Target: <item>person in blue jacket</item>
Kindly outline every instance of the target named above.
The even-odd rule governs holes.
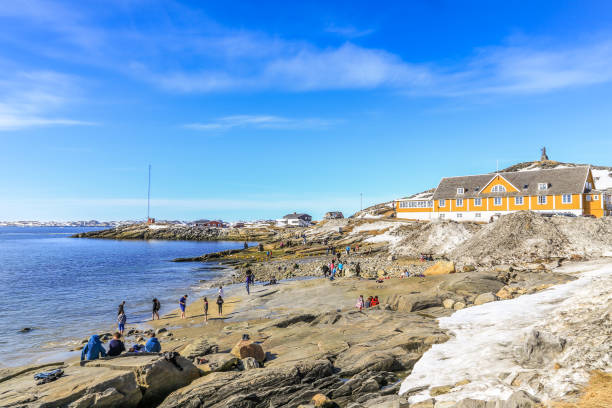
[[[161,352],[161,345],[159,341],[155,336],[156,335],[152,333],[150,334],[151,338],[146,342],[145,347],[145,351],[148,352],[152,352],[157,353]]]
[[[81,360],[93,360],[97,359],[101,356],[102,357],[106,357],[107,353],[103,346],[101,341],[99,335],[96,334],[91,336],[86,346],[82,349]]]

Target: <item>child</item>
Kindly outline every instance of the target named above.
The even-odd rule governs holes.
[[[378,296],[377,297],[376,295],[372,301],[371,306],[375,306],[379,305],[379,301]]]
[[[154,298],[152,302],[153,302],[152,309],[152,320],[155,320],[156,316],[158,321],[159,319],[159,311],[161,307],[161,304],[157,298]]]
[[[223,288],[222,286],[219,287],[218,296],[220,297],[224,297],[224,293]]]
[[[203,302],[204,314],[206,323],[208,320],[208,302],[207,297],[204,297]]]
[[[181,311],[181,319],[185,319],[186,318],[185,314],[186,302],[188,295],[186,294],[179,300],[179,304]]]
[[[106,357],[107,353],[103,346],[101,341],[99,335],[92,335],[89,340],[85,347],[83,348],[81,356],[81,360],[93,360],[97,359],[101,356],[102,357]]]
[[[122,310],[121,309],[120,313],[117,318],[118,326],[118,330],[121,335],[123,335],[125,327],[126,319],[127,319],[124,311]]]
[[[217,300],[216,302],[218,306],[218,311],[220,318],[222,315],[222,308],[224,301],[221,295],[219,295]]]
[[[356,306],[360,311],[362,310],[364,306],[364,302],[363,295],[360,295],[360,296],[356,304]]]
[[[157,353],[161,352],[161,345],[158,339],[156,338],[154,333],[150,333],[150,339],[146,342],[145,347],[145,351],[148,352]]]
[[[371,295],[365,302],[364,308],[368,308],[371,307],[371,303],[373,298],[372,297]]]
[[[109,347],[108,354],[110,356],[117,356],[121,354],[122,352],[126,350],[124,344],[120,339],[121,338],[121,334],[119,332],[115,332],[113,336],[113,341],[112,339],[109,343]]]

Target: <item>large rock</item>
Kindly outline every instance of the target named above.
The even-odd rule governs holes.
[[[312,402],[314,406],[314,407],[321,408],[331,408],[335,406],[336,404],[326,396],[323,394],[317,394],[312,397]]]
[[[242,370],[248,370],[255,369],[260,367],[260,365],[256,359],[252,357],[248,357],[246,358],[241,360],[239,365]]]
[[[265,353],[261,345],[250,340],[241,340],[232,348],[231,353],[232,354],[240,359],[251,357],[255,358],[259,363],[263,363],[265,359]]]
[[[439,261],[424,271],[424,275],[427,276],[445,275],[446,274],[455,273],[455,266],[454,262],[450,261]]]
[[[207,363],[199,366],[199,368],[206,372],[221,372],[228,371],[232,370],[238,366],[240,362],[239,358],[229,353],[216,353],[205,356]]]
[[[453,299],[445,299],[443,302],[443,304],[444,308],[448,309],[452,309],[455,302]]]
[[[218,347],[216,344],[212,344],[205,338],[200,338],[192,343],[186,346],[180,354],[188,359],[193,360],[194,358],[203,356],[209,354],[218,352]]]
[[[491,293],[485,293],[478,295],[474,300],[474,305],[480,305],[485,303],[492,302],[496,300],[494,295]]]

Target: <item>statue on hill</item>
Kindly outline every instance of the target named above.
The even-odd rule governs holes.
[[[546,147],[542,147],[541,150],[541,157],[540,161],[548,161],[549,159],[546,152]]]

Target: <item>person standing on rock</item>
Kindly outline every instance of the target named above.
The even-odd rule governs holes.
[[[347,256],[351,253],[350,252],[351,247],[349,246],[347,246],[345,250],[346,250],[346,254]]]
[[[343,270],[344,266],[342,262],[339,262],[338,265],[338,274],[341,276],[343,276]]]
[[[220,297],[224,297],[224,293],[223,288],[222,286],[219,286],[218,295]]]
[[[121,301],[123,302],[118,306],[118,311],[117,315],[119,316],[120,314],[124,313],[124,307],[126,302],[125,301]]]
[[[208,308],[209,306],[207,298],[208,297],[204,297],[203,300],[203,305],[205,321],[206,323],[208,320]]]
[[[161,304],[157,298],[154,298],[152,302],[153,302],[152,309],[152,320],[155,320],[156,317],[158,321],[160,319],[159,315],[159,311],[161,307]]]
[[[222,297],[222,296],[219,295],[217,300],[216,302],[218,306],[218,313],[221,318],[222,316],[222,309],[224,301]]]
[[[188,295],[186,293],[184,296],[180,298],[179,303],[179,304],[181,311],[181,319],[185,319],[186,317],[185,315],[186,303]]]

